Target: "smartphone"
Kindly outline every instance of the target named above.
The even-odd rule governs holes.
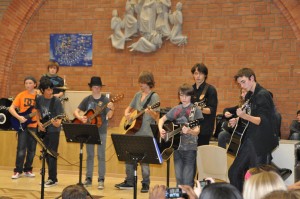
[[[166,191],[166,195],[165,193],[166,198],[178,198],[183,196],[182,189],[180,188],[167,188]]]
[[[205,180],[205,179],[201,181],[199,181],[200,183],[201,188],[204,188],[206,185],[211,184],[210,180]]]

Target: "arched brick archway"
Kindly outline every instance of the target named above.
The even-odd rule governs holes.
[[[13,61],[15,52],[17,48],[20,39],[25,29],[31,18],[45,1],[46,0],[13,0],[7,9],[3,16],[0,26],[0,87],[1,85],[0,93],[0,97],[7,97],[8,91],[8,86],[6,82],[8,82],[9,75],[8,75],[11,71],[11,65]]]
[[[19,41],[27,25],[30,21],[31,17],[36,13],[46,0],[13,0],[4,14],[0,26],[0,88],[0,97],[7,97],[8,93],[8,86],[6,82],[8,82],[9,74],[11,71],[11,66],[14,59],[15,52],[17,48]],[[273,0],[274,4],[278,7],[287,20],[291,26],[294,32],[297,39],[300,39],[300,0]]]
[[[297,39],[300,40],[300,1],[298,0],[287,0],[289,1],[283,0],[273,0],[274,4],[279,8],[281,12],[285,17],[289,23],[292,28]]]

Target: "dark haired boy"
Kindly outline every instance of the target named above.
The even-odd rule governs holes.
[[[196,169],[197,142],[199,131],[200,133],[200,126],[198,125],[191,128],[188,126],[183,126],[180,139],[180,144],[178,149],[174,151],[174,162],[176,179],[177,185],[188,185],[192,187],[194,186],[194,177]],[[162,138],[165,139],[167,132],[163,129],[163,125],[167,120],[175,122],[176,124],[183,125],[190,122],[197,120],[202,120],[203,116],[201,110],[195,105],[191,103],[191,99],[194,94],[194,90],[192,86],[187,84],[184,84],[179,87],[178,92],[178,96],[180,100],[181,104],[174,107],[165,115],[159,120],[158,127]]]
[[[42,95],[37,98],[36,103],[36,107],[38,112],[38,116],[40,119],[38,122],[38,127],[39,131],[43,134],[43,141],[46,147],[51,150],[57,152],[58,150],[59,140],[61,127],[62,117],[55,118],[60,115],[62,116],[64,113],[62,105],[59,99],[53,96],[53,85],[51,81],[47,78],[43,78],[40,83],[39,88],[42,94]],[[54,186],[58,183],[57,174],[57,158],[56,158],[48,154],[46,156],[46,160],[48,167],[48,179],[43,186],[50,187]],[[51,120],[51,124],[46,128],[42,125]]]

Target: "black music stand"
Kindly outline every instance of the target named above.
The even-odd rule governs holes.
[[[79,185],[85,188],[83,185],[82,180],[82,171],[83,151],[83,144],[101,144],[101,141],[99,136],[98,129],[97,125],[93,124],[82,124],[68,123],[64,123],[63,125],[63,129],[65,133],[67,143],[68,142],[80,143],[80,156],[79,154],[80,161],[79,176],[79,180],[78,185]],[[91,194],[86,190],[89,197],[93,198]]]
[[[154,137],[150,136],[137,136],[118,134],[111,134],[112,139],[115,150],[119,161],[123,161],[130,162],[134,164],[134,199],[136,199],[137,195],[137,166],[140,161],[140,163],[157,164],[162,164],[163,161],[158,146]]]
[[[50,149],[47,148],[41,139],[37,136],[36,132],[28,130],[28,131],[42,148],[41,154],[40,158],[42,161],[41,176],[41,199],[44,199],[44,192],[45,174],[45,162],[46,156],[47,154],[53,156],[55,158],[57,158],[58,155],[59,154],[54,151]]]

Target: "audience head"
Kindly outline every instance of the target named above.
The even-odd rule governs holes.
[[[62,199],[86,199],[87,195],[87,191],[81,186],[77,185],[70,185],[66,187],[63,190],[62,195]]]
[[[276,173],[272,171],[268,172],[267,171],[263,171],[263,172],[256,174],[252,176],[247,180],[246,180],[244,185],[243,192],[244,199],[261,199],[267,194],[273,191],[278,190],[287,190],[287,188],[284,182],[280,176]]]
[[[270,193],[263,197],[263,199],[299,199],[300,197],[300,190],[293,190],[289,191],[281,190],[276,190],[278,191],[274,191]]]
[[[221,183],[214,183],[206,185],[203,189],[200,195],[199,199],[241,199],[243,198],[242,195],[237,188],[232,185],[228,183],[223,183],[223,182]]]
[[[262,172],[265,171],[272,171],[279,174],[278,170],[274,167],[271,165],[262,165],[255,167],[251,168],[246,172],[245,176],[245,180],[249,179],[251,176]]]

